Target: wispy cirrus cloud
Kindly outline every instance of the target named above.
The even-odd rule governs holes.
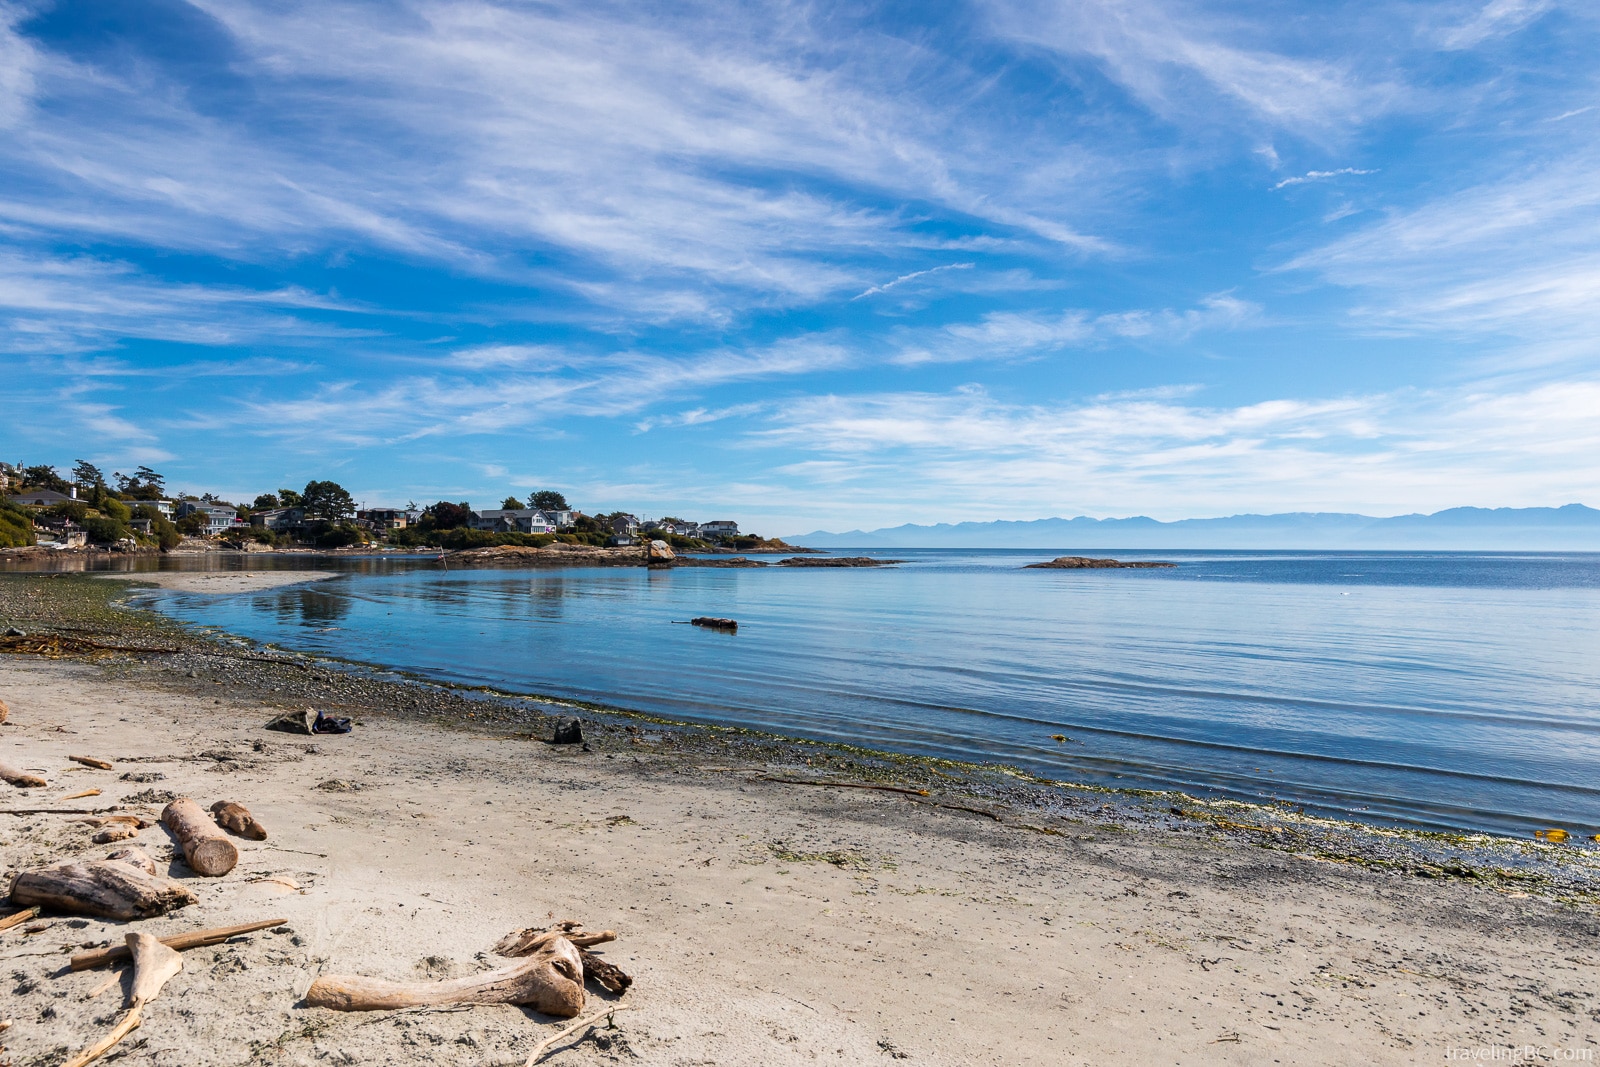
[[[1333,170],[1320,171],[1312,170],[1303,175],[1284,178],[1272,186],[1273,191],[1287,187],[1311,182],[1324,181],[1347,175],[1353,176],[1368,175],[1378,172],[1374,169],[1363,169],[1352,167],[1346,167]]]

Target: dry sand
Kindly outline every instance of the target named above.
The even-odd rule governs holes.
[[[124,581],[131,580],[179,592],[214,594],[227,594],[256,592],[284,586],[328,579],[340,576],[337,572],[323,571],[253,570],[249,571],[208,571],[107,572],[94,576]]]
[[[1453,881],[1428,881],[1202,839],[1092,827],[1050,837],[878,792],[788,786],[619,750],[586,753],[529,740],[374,719],[345,736],[299,737],[262,730],[270,709],[220,691],[211,699],[110,682],[96,665],[10,656],[0,659],[0,692],[13,711],[0,733],[0,758],[44,772],[50,788],[0,793],[0,808],[63,806],[51,798],[94,785],[105,795],[65,806],[116,802],[147,789],[244,802],[273,833],[267,843],[240,842],[242,863],[221,880],[186,877],[201,903],[137,926],[158,934],[285,915],[293,930],[194,952],[123,1048],[125,1064],[514,1064],[558,1024],[514,1007],[345,1015],[296,1005],[318,972],[422,978],[467,974],[499,963],[486,952],[503,933],[556,917],[620,931],[603,953],[637,978],[615,1032],[562,1051],[549,1062],[675,1064],[1100,1064],[1452,1063],[1452,1047],[1530,1044],[1600,1058],[1600,951],[1595,913]],[[40,933],[0,932],[11,1053],[17,1064],[57,1064],[108,1028],[126,984],[86,1001],[104,973],[61,973],[68,950],[123,937],[121,924],[56,918]],[[8,870],[107,851],[63,816],[0,816],[0,859]],[[159,825],[139,839],[159,860],[177,853]],[[70,764],[69,753],[117,760],[110,773]]]

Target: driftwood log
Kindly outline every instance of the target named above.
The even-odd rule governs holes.
[[[585,1002],[582,965],[577,946],[557,935],[543,942],[521,963],[481,974],[439,983],[400,982],[356,976],[325,975],[316,980],[305,995],[307,1005],[343,1011],[380,1010],[461,1004],[523,1004],[546,1014],[570,1018],[580,1014]]]
[[[12,785],[19,788],[28,788],[43,787],[48,784],[44,779],[0,760],[0,778]]]
[[[112,762],[93,757],[81,755],[69,755],[68,759],[71,761],[87,767],[104,770],[111,770],[114,766]]]
[[[256,841],[266,840],[268,835],[266,830],[245,807],[237,803],[228,801],[219,801],[212,806],[211,810],[218,825],[239,836]]]
[[[12,902],[19,906],[39,905],[54,911],[124,920],[153,917],[198,901],[196,895],[185,885],[157,874],[153,860],[138,848],[126,848],[113,853],[105,860],[74,861],[20,873],[13,880],[10,891]]]
[[[40,907],[34,906],[7,916],[0,918],[0,932],[38,917],[41,911]]]
[[[8,720],[9,714],[9,708],[4,700],[0,698],[0,724],[4,723]]]
[[[141,1025],[143,1007],[156,997],[167,982],[182,969],[182,959],[178,953],[147,933],[135,932],[126,935],[126,943],[135,964],[127,1012],[108,1034],[93,1045],[67,1062],[63,1067],[83,1067],[103,1055],[125,1036]]]
[[[199,874],[214,877],[226,875],[237,864],[239,856],[237,848],[193,800],[187,797],[180,797],[167,805],[162,814],[162,821],[178,840],[189,866]]]
[[[577,947],[585,978],[594,981],[606,990],[615,994],[622,994],[632,985],[633,979],[618,967],[588,951],[590,946],[617,940],[615,931],[608,930],[595,933],[586,933],[581,923],[565,920],[544,928],[525,928],[506,935],[493,947],[496,954],[508,957],[521,957],[537,950],[540,945],[555,937],[563,937]]]
[[[257,931],[286,925],[288,921],[285,917],[239,925],[198,930],[159,939],[163,945],[176,950],[184,950],[222,943],[230,938]],[[74,954],[70,960],[70,969],[75,972],[90,969],[127,958],[131,953],[126,946],[112,946]]]

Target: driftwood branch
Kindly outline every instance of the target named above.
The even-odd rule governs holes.
[[[239,836],[256,841],[266,840],[268,835],[266,830],[245,807],[237,803],[228,801],[217,801],[210,809],[218,825]]]
[[[33,906],[0,919],[0,932],[36,918],[42,912],[39,906]]]
[[[193,800],[187,797],[180,797],[167,805],[162,814],[162,821],[179,841],[189,866],[199,874],[212,877],[220,877],[230,872],[239,860],[238,850]]]
[[[99,788],[91,788],[65,795],[58,799],[62,801],[78,799],[101,795],[103,791]]]
[[[357,976],[327,975],[317,978],[305,997],[307,1005],[343,1011],[380,1010],[461,1004],[524,1004],[544,1013],[568,1018],[578,1015],[584,1004],[582,963],[576,946],[558,936],[541,944],[527,959],[512,966],[456,980],[434,983],[400,982]]]
[[[83,1067],[103,1055],[126,1035],[141,1025],[143,1007],[156,997],[167,982],[182,969],[182,960],[179,954],[147,933],[135,932],[126,935],[126,946],[133,956],[134,970],[128,1011],[112,1030],[88,1049],[68,1061],[63,1067]]]
[[[11,900],[17,905],[39,905],[50,910],[124,920],[153,917],[198,901],[196,895],[186,886],[156,873],[154,862],[136,847],[119,851],[104,860],[72,861],[18,874],[11,884]]]
[[[629,1005],[613,1005],[603,1011],[595,1013],[565,1028],[559,1032],[547,1038],[534,1048],[525,1062],[523,1067],[532,1067],[546,1051],[573,1033],[619,1011],[629,1010]]]
[[[93,757],[81,755],[69,755],[68,759],[73,762],[92,768],[104,770],[111,770],[114,766],[112,762]]]
[[[289,921],[285,918],[276,918],[247,924],[199,930],[158,939],[164,945],[175,950],[183,950],[217,944],[236,936],[285,925]],[[70,968],[73,972],[91,969],[128,958],[131,954],[127,946],[113,946],[75,954],[69,961]]]
[[[43,787],[47,785],[46,780],[0,760],[0,778],[18,788],[30,788]]]

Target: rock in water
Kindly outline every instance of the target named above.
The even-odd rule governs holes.
[[[648,544],[647,559],[651,562],[666,562],[675,560],[675,554],[667,542],[660,540],[653,540]]]
[[[581,721],[577,717],[560,719],[556,724],[552,744],[577,744],[583,741]]]
[[[1072,556],[1062,556],[1047,562],[1026,565],[1026,569],[1127,569],[1150,568],[1169,568],[1177,566],[1169,562],[1143,561],[1120,561],[1115,559]]]

